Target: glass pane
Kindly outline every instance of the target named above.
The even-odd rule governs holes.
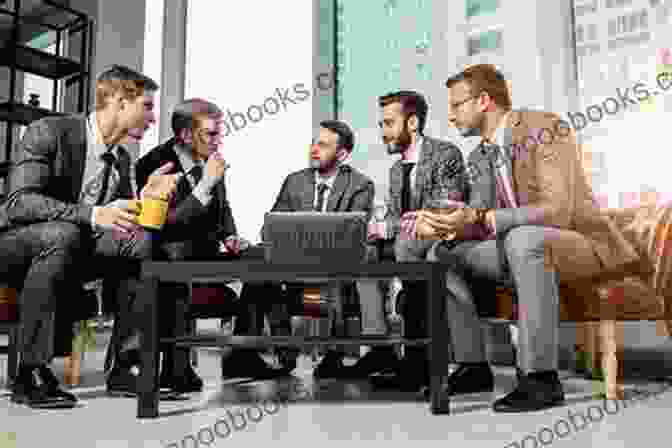
[[[469,18],[481,15],[491,14],[495,12],[499,7],[499,0],[466,0],[466,17]]]
[[[472,56],[480,53],[499,50],[502,46],[502,32],[497,30],[491,30],[468,39],[467,47],[468,55]]]

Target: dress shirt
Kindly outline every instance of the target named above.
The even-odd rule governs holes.
[[[323,206],[321,211],[326,211],[328,199],[333,189],[333,185],[338,174],[341,168],[338,168],[335,173],[329,176],[325,177],[321,176],[318,170],[314,170],[315,174],[315,181],[314,196],[313,207],[316,208],[318,201],[318,188],[320,184],[324,184],[328,187],[324,195],[324,199]]]
[[[97,188],[92,188],[95,183],[102,181],[102,174],[105,167],[105,163],[102,158],[103,154],[110,150],[114,156],[118,159],[119,155],[119,149],[118,145],[114,145],[108,148],[104,143],[102,137],[96,118],[95,111],[87,117],[86,130],[86,158],[79,201],[84,204],[95,205],[98,197]],[[113,165],[110,175],[108,187],[102,204],[107,204],[116,197],[120,176],[117,168]],[[94,205],[91,216],[92,227],[96,229],[96,214],[99,207]]]
[[[422,147],[423,143],[423,137],[419,135],[414,146],[415,150],[412,154],[410,158],[406,159],[402,159],[402,164],[411,163],[415,164],[410,172],[410,176],[411,196],[415,194],[416,183],[415,181],[417,173],[418,166],[418,162],[421,156]]]
[[[192,188],[192,193],[199,201],[204,206],[208,206],[211,201],[213,196],[211,191],[208,191],[203,181],[205,178],[205,163],[200,159],[196,159],[193,155],[192,149],[187,145],[176,143],[174,149],[177,155],[186,177]],[[203,176],[197,185],[191,175],[187,175],[196,165],[200,165],[204,172]]]

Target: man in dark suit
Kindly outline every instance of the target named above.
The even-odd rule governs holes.
[[[370,179],[345,163],[354,148],[354,136],[348,125],[339,121],[330,120],[320,123],[319,137],[310,148],[310,167],[291,174],[285,179],[272,209],[275,212],[319,211],[330,212],[363,211],[371,216],[374,193],[374,184]],[[295,305],[302,301],[303,285],[295,283],[285,283],[286,290],[283,294],[283,285],[275,283],[246,283],[241,294],[241,302],[256,307],[259,316],[268,311],[272,302],[287,301]],[[235,362],[227,362],[225,368],[228,375],[233,377],[246,376],[257,378],[287,374],[296,367],[295,352],[290,350],[285,352],[283,369],[272,371],[260,357],[256,351],[244,351],[238,350],[234,352]],[[330,350],[315,371],[317,377],[338,376],[343,366],[341,354]],[[236,330],[240,334],[249,333],[252,326],[250,322],[242,322],[238,320]],[[289,319],[282,319],[280,325],[285,332],[289,330]],[[362,304],[362,311],[366,314],[366,300]]]
[[[401,158],[394,163],[390,170],[390,195],[384,231],[373,232],[372,238],[395,238],[395,256],[398,261],[419,261],[435,242],[415,240],[411,237],[415,211],[432,206],[434,202],[447,199],[457,201],[463,201],[468,187],[464,162],[460,149],[454,144],[423,135],[429,108],[424,97],[415,91],[399,91],[380,97],[379,104],[382,109],[381,130],[389,154],[400,154]],[[372,378],[376,386],[399,388],[416,392],[428,384],[428,370],[426,352],[424,348],[406,347],[404,360],[390,372]],[[427,333],[426,284],[419,281],[404,281],[403,285],[402,314],[404,318],[406,337],[415,338],[425,337]]]
[[[173,112],[171,120],[174,137],[145,154],[136,164],[136,177],[138,188],[142,188],[153,171],[167,163],[172,163],[171,173],[183,173],[177,187],[169,219],[162,232],[160,247],[163,256],[170,260],[203,259],[212,258],[218,254],[221,243],[225,250],[235,255],[239,253],[241,241],[237,234],[234,218],[227,199],[224,178],[226,164],[218,151],[220,144],[220,133],[219,122],[222,111],[214,104],[201,99],[189,99],[178,104]],[[168,347],[164,351],[160,386],[181,392],[193,392],[202,390],[203,382],[193,370],[189,361],[189,349]],[[162,308],[166,313],[162,315],[163,328],[167,337],[185,334],[186,328],[177,328],[176,325],[183,325],[185,321],[172,314],[185,309],[184,303],[175,307],[167,306]],[[181,284],[161,284],[162,298],[172,297],[179,302],[188,301],[188,288]]]
[[[96,110],[88,116],[51,117],[32,122],[14,149],[8,182],[9,195],[0,209],[0,256],[5,277],[19,279],[22,326],[20,350],[21,365],[12,392],[12,401],[35,407],[73,407],[77,399],[60,388],[58,380],[48,367],[52,351],[54,314],[57,299],[63,301],[78,297],[75,293],[85,280],[108,275],[120,280],[139,275],[139,261],[152,257],[155,233],[139,228],[134,210],[129,201],[133,196],[130,179],[130,155],[118,144],[126,138],[130,129],[146,129],[154,122],[153,95],[158,87],[153,80],[127,67],[113,66],[98,77],[96,87]],[[168,198],[174,191],[177,179],[175,175],[164,175],[171,166],[163,166],[155,172],[141,194]],[[121,335],[125,339],[138,334],[130,319],[132,306],[120,315]]]

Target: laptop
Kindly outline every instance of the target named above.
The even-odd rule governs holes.
[[[265,261],[272,263],[295,264],[334,263],[345,266],[349,264],[358,264],[365,261],[368,218],[366,212],[272,212],[266,213],[264,221],[264,235]]]

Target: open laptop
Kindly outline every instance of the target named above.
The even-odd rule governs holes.
[[[266,213],[264,221],[264,235],[265,258],[266,262],[291,264],[336,263],[340,265],[357,264],[365,261],[368,218],[366,212],[310,212],[272,212]]]

